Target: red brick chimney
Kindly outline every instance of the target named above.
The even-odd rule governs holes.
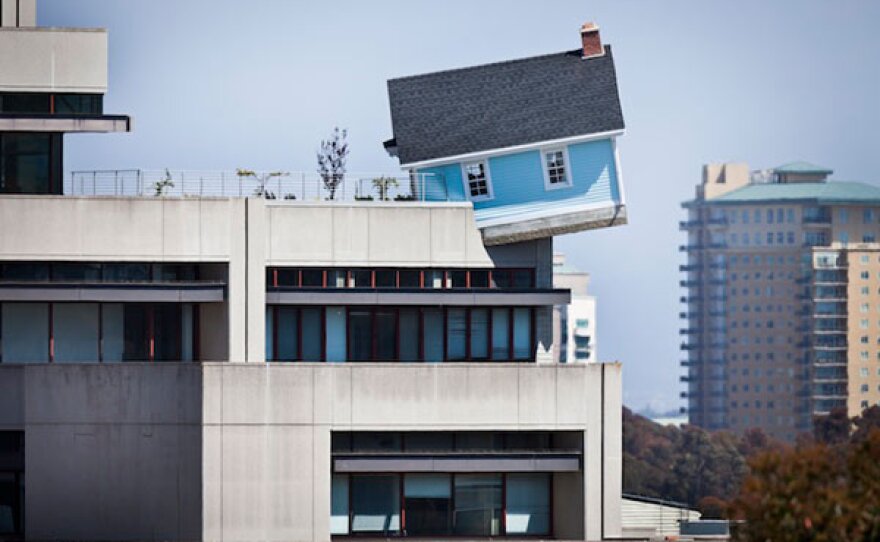
[[[583,57],[584,59],[596,57],[604,55],[604,48],[602,44],[599,32],[599,28],[595,23],[587,22],[581,26],[582,47]]]

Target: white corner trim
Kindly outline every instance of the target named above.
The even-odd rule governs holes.
[[[480,202],[494,200],[494,192],[488,160],[480,159],[482,160],[471,160],[460,164],[462,183],[465,197],[472,202]],[[466,170],[467,165],[482,163],[485,175],[488,194],[484,196],[472,196]]]
[[[616,136],[612,140],[612,147],[615,170],[616,177],[616,181],[618,189],[620,204],[624,205],[626,204],[625,191],[623,180],[623,175],[621,169],[619,151]]]
[[[573,182],[571,174],[571,162],[567,146],[559,146],[557,147],[547,147],[540,149],[540,160],[541,160],[545,191],[551,191],[573,187]],[[559,152],[560,150],[563,154],[563,166],[566,178],[566,181],[562,183],[551,183],[549,175],[549,167],[546,160],[546,154],[553,152]]]
[[[622,129],[583,135],[575,136],[493,149],[482,151],[408,163],[399,165],[403,169],[412,169],[443,165],[465,161],[474,161],[491,156],[497,156],[516,153],[548,147],[560,146],[604,139],[612,139],[624,135],[626,131]]]

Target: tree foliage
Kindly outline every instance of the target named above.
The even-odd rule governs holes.
[[[347,141],[347,130],[341,130],[336,126],[329,139],[321,141],[320,149],[317,153],[318,172],[324,187],[329,193],[328,200],[334,200],[337,189],[342,182],[346,171],[346,160],[349,153],[349,149]]]

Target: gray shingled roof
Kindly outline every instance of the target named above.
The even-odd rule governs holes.
[[[388,86],[393,128],[399,157],[402,164],[499,148],[620,129],[624,128],[611,49],[607,44],[603,56],[583,60],[579,50],[389,80]]]

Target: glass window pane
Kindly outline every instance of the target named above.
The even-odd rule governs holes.
[[[58,363],[71,362],[90,362],[94,363],[99,361],[99,308],[97,303],[56,303],[53,307],[53,330],[55,350],[54,359]]]
[[[514,358],[519,360],[526,359],[531,359],[533,354],[532,349],[531,324],[531,309],[527,308],[515,308],[513,312],[514,314]]]
[[[372,357],[372,315],[369,310],[361,309],[350,309],[348,313],[348,320],[349,330],[348,334],[349,346],[349,354],[348,359],[351,361],[369,361]]]
[[[23,474],[12,472],[0,472],[0,535],[9,535],[20,534],[23,529],[23,494],[21,478]]]
[[[326,361],[337,362],[345,361],[347,357],[346,326],[346,311],[344,307],[325,307],[326,334]]]
[[[492,271],[492,279],[493,287],[498,288],[507,288],[511,287],[512,283],[512,274],[509,270],[501,269],[497,269]]]
[[[59,135],[34,133],[0,133],[0,193],[18,193],[33,194],[60,193],[60,183],[53,183],[53,158],[60,155],[61,140]],[[55,177],[61,172],[54,172]]]
[[[2,340],[2,362],[7,363],[22,363],[49,362],[49,308],[47,303],[2,303],[2,329],[0,333]]]
[[[399,531],[400,509],[400,488],[398,475],[365,475],[350,477],[350,485],[352,508],[352,520],[351,529],[352,533],[382,533],[391,534]]]
[[[7,263],[2,265],[2,279],[8,281],[49,281],[49,265],[45,263],[27,262],[29,263]]]
[[[470,282],[470,287],[475,288],[487,288],[489,285],[489,270],[470,270],[471,277]]]
[[[141,282],[149,280],[149,266],[146,264],[130,263],[132,264],[103,264],[103,280],[114,282]]]
[[[0,95],[0,112],[5,113],[46,114],[50,113],[50,94],[46,93],[4,93]]]
[[[359,270],[351,270],[351,278],[352,284],[351,286],[360,288],[363,287],[372,287],[372,272],[369,270],[357,269]]]
[[[451,534],[451,476],[447,474],[407,474],[404,480],[404,492],[406,508],[406,536],[439,536]]]
[[[349,478],[345,475],[333,474],[332,478],[331,501],[331,516],[330,535],[349,534]]]
[[[332,269],[327,271],[328,276],[327,281],[327,286],[330,288],[346,288],[347,271],[343,269]]]
[[[534,287],[533,280],[533,271],[529,269],[523,269],[519,270],[515,270],[513,273],[513,287],[518,288],[530,288]]]
[[[510,360],[509,343],[509,309],[505,308],[492,309],[492,360]]]
[[[323,287],[323,276],[324,278],[323,270],[319,269],[302,269],[302,287]]]
[[[455,446],[457,451],[494,451],[503,450],[503,438],[501,433],[496,432],[474,431],[460,432],[455,434]]]
[[[299,269],[279,268],[277,271],[277,276],[278,286],[299,287]]]
[[[352,452],[352,433],[346,432],[331,432],[331,452]]]
[[[507,475],[506,496],[506,534],[511,535],[519,534],[530,535],[542,535],[549,534],[550,528],[550,475],[543,473],[512,473]]]
[[[395,432],[357,432],[352,434],[352,441],[353,451],[358,452],[399,452],[402,448],[402,434]]]
[[[182,357],[182,313],[180,304],[167,303],[154,305],[153,311],[154,317],[154,361],[180,361]]]
[[[103,304],[101,308],[102,326],[101,324],[102,342],[102,362],[122,362],[125,348],[124,323],[124,313],[123,304]]]
[[[420,270],[416,269],[403,269],[399,271],[399,286],[402,288],[420,288]]]
[[[376,338],[377,342],[376,349],[376,354],[377,360],[385,361],[397,359],[396,349],[397,351],[397,316],[395,311],[391,310],[376,310]]]
[[[55,113],[62,115],[73,115],[77,114],[84,115],[102,115],[103,96],[95,94],[55,94]]]
[[[102,272],[100,264],[78,263],[57,264],[57,263],[52,265],[52,269],[51,273],[53,281],[89,281],[96,282],[101,280]]]
[[[402,361],[419,361],[419,310],[414,308],[405,308],[400,310],[400,352],[399,359]]]
[[[463,270],[453,270],[449,272],[449,277],[451,278],[452,288],[465,288],[467,285],[466,279],[467,275],[467,272]]]
[[[277,338],[275,339],[277,346],[277,350],[275,360],[282,361],[292,361],[298,359],[299,321],[298,323],[299,315],[298,311],[295,307],[279,306],[276,313],[277,323],[276,328]]]
[[[123,342],[124,346],[123,355],[123,361],[149,361],[149,344],[148,315],[146,305],[133,303],[123,304]]]
[[[396,287],[396,274],[394,270],[386,269],[380,269],[375,271],[376,277],[376,287],[389,288]]]
[[[424,359],[428,362],[439,362],[443,361],[444,330],[443,319],[443,313],[441,309],[423,308],[424,328]]]
[[[466,334],[467,330],[466,323],[466,310],[459,308],[449,308],[447,311],[447,359],[452,360],[464,360],[466,355]]]
[[[196,354],[194,350],[195,345],[194,338],[196,331],[194,327],[195,312],[195,308],[193,304],[187,303],[180,306],[181,312],[181,361],[193,361]]]
[[[321,361],[322,357],[323,327],[322,323],[323,317],[322,310],[318,308],[306,308],[301,311],[302,323],[302,359],[306,361]]]
[[[471,359],[487,359],[489,354],[488,349],[488,309],[476,309],[471,309]]]
[[[500,474],[459,474],[454,477],[455,498],[454,525],[454,534],[472,536],[496,536],[501,534],[502,479]]]
[[[446,287],[444,284],[444,272],[441,270],[430,269],[425,271],[425,287],[430,288],[434,288],[438,289]]]
[[[406,452],[449,451],[453,451],[453,434],[448,432],[411,432],[404,434],[404,443]]]

